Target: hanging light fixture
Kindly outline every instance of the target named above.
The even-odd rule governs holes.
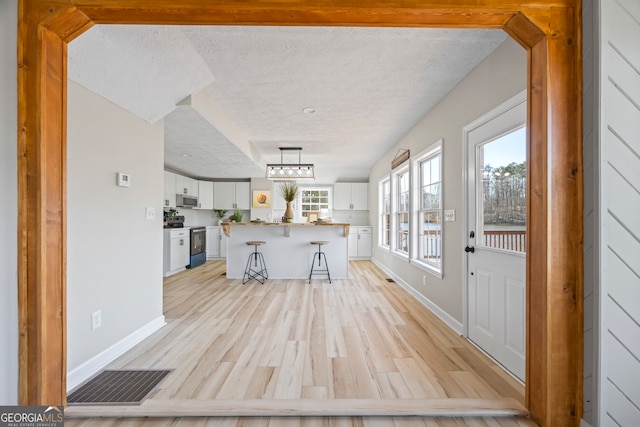
[[[315,179],[314,164],[301,164],[301,147],[280,147],[281,157],[281,164],[267,164],[266,171],[266,178],[272,180],[302,180]],[[298,151],[298,163],[284,163],[283,158],[285,151]]]

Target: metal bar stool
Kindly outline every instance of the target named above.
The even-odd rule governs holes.
[[[259,283],[264,284],[264,281],[268,278],[268,274],[265,261],[262,253],[258,251],[258,247],[266,243],[263,241],[247,241],[245,245],[254,246],[254,251],[250,253],[248,259],[243,277],[242,285],[253,279],[257,280]]]
[[[328,241],[311,241],[310,244],[313,245],[318,245],[318,251],[314,253],[311,270],[309,277],[309,284],[311,281],[311,279],[314,274],[326,274],[331,284],[331,280],[328,266],[326,256],[322,249],[322,246],[328,244]],[[316,257],[318,264],[318,269],[315,268]],[[322,269],[322,260],[324,260],[324,269]]]

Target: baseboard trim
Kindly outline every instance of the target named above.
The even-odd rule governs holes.
[[[93,357],[71,371],[67,373],[67,393],[78,387],[110,363],[156,331],[163,327],[166,323],[164,315],[162,315],[145,325],[97,355]]]
[[[461,322],[454,318],[441,308],[419,292],[409,284],[396,275],[395,273],[382,264],[377,259],[373,258],[370,260],[399,284],[403,288],[453,330],[462,336],[463,330],[463,326]]]

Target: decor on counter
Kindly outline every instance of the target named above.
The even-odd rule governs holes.
[[[252,207],[255,208],[271,208],[271,192],[268,190],[253,190]]]
[[[167,209],[165,207],[164,212],[164,221],[166,221],[175,216],[179,213],[178,212],[175,208],[171,208]]]
[[[281,164],[267,164],[265,178],[272,180],[290,180],[311,179],[315,179],[314,166],[313,164],[301,164],[301,147],[280,147],[281,155]],[[284,151],[298,151],[298,163],[284,163],[283,156]]]
[[[299,189],[295,182],[284,182],[280,187],[281,194],[286,203],[286,209],[284,215],[287,222],[292,222],[294,217],[293,211],[291,207],[291,202],[296,199],[298,195]]]
[[[243,216],[243,214],[241,210],[240,209],[236,209],[233,215],[230,216],[229,220],[232,221],[238,222],[242,222]]]
[[[214,209],[214,214],[218,219],[218,223],[222,220],[227,212],[226,210],[222,209]]]

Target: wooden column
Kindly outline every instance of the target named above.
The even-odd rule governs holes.
[[[534,421],[545,426],[579,426],[582,410],[583,320],[582,297],[583,291],[582,222],[575,219],[582,213],[583,182],[582,178],[581,47],[578,17],[581,11],[577,8],[555,8],[547,10],[525,10],[513,18],[504,28],[529,51],[528,99],[529,144],[528,149],[529,163],[527,265],[527,331],[526,404]]]
[[[20,353],[20,404],[64,404],[66,400],[65,284],[66,272],[66,156],[66,44],[95,23],[170,24],[368,25],[373,26],[413,26],[467,28],[503,28],[529,50],[529,226],[527,276],[527,405],[533,419],[543,426],[578,426],[582,410],[582,193],[580,19],[579,0],[370,0],[364,4],[359,0],[277,0],[220,0],[19,0],[18,73],[19,273]]]

